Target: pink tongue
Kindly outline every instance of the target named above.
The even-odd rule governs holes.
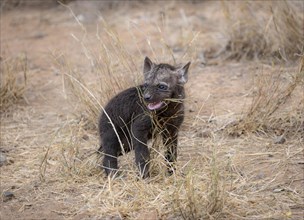
[[[154,110],[160,108],[162,106],[162,102],[157,102],[159,103],[149,103],[148,106],[149,111],[150,110]]]

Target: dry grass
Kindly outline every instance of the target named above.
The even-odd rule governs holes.
[[[304,120],[303,116],[304,102],[304,96],[303,92],[304,86],[304,74],[303,69],[304,57],[301,58],[298,70],[291,72],[287,72],[280,70],[275,70],[265,73],[261,72],[257,74],[254,84],[253,100],[247,112],[242,117],[239,122],[237,122],[227,129],[228,133],[235,135],[239,135],[245,133],[255,132],[263,134],[267,134],[268,133],[277,135],[300,134],[304,132]]]
[[[47,184],[41,186],[41,192],[46,195],[51,193],[47,186],[48,181],[56,181],[52,188],[58,193],[53,198],[68,207],[68,212],[59,213],[64,216],[72,218],[82,214],[98,217],[108,217],[123,219],[228,219],[297,218],[302,215],[300,210],[303,205],[303,191],[299,187],[304,180],[295,178],[296,172],[302,168],[294,168],[295,163],[300,165],[303,149],[297,147],[299,139],[295,139],[286,145],[272,146],[272,138],[248,137],[232,139],[219,132],[214,132],[207,138],[197,136],[193,137],[199,127],[204,125],[204,121],[196,120],[195,126],[188,126],[181,132],[180,143],[180,159],[173,175],[169,177],[165,173],[166,167],[162,153],[162,149],[150,147],[154,155],[151,163],[152,177],[146,180],[138,179],[138,173],[133,161],[134,154],[127,154],[119,159],[122,174],[114,178],[104,177],[100,167],[100,158],[95,154],[99,140],[95,132],[88,132],[87,125],[91,124],[90,128],[96,129],[97,119],[101,109],[111,97],[119,91],[140,82],[141,60],[136,59],[134,55],[130,54],[116,34],[104,24],[105,32],[102,39],[97,34],[99,49],[97,54],[81,41],[81,45],[91,65],[93,78],[96,83],[91,84],[65,60],[60,66],[65,78],[65,87],[80,102],[80,107],[76,111],[78,116],[83,115],[80,120],[74,120],[63,128],[60,134],[69,138],[56,144],[51,144],[48,148],[41,166],[41,180]],[[293,94],[297,87],[302,85],[302,70],[298,73],[288,74],[288,80],[283,81],[287,74],[262,74],[256,83],[257,89],[251,106],[234,132],[244,132],[260,131],[266,123],[273,123],[272,117]],[[164,42],[163,56],[176,59],[168,44]],[[247,52],[242,51],[242,55],[247,56],[251,53],[256,53],[255,49]],[[150,46],[147,36],[148,47],[154,55],[157,50]],[[294,172],[287,172],[292,167]],[[72,194],[73,201],[68,200]],[[124,81],[126,75],[131,76]],[[160,39],[165,35],[161,32]],[[285,179],[290,178],[291,183]]]
[[[21,187],[16,189],[16,194],[22,190],[26,191],[20,199],[20,213],[31,206],[40,208],[52,202],[58,204],[55,208],[48,206],[48,211],[54,213],[63,218],[74,219],[80,218],[105,219],[264,219],[302,219],[304,204],[303,152],[303,129],[303,99],[299,99],[303,86],[303,61],[299,71],[279,71],[271,67],[259,73],[254,84],[253,101],[236,126],[224,128],[230,133],[248,133],[234,139],[222,132],[217,132],[221,127],[221,115],[212,114],[212,120],[204,121],[200,115],[188,117],[179,137],[179,155],[176,171],[171,177],[166,175],[166,165],[162,155],[162,149],[150,148],[154,154],[152,162],[152,177],[145,180],[138,178],[138,171],[134,164],[134,154],[130,153],[119,158],[122,175],[112,178],[105,177],[100,167],[100,159],[96,153],[99,141],[96,131],[97,120],[103,106],[115,94],[125,88],[137,84],[140,80],[141,66],[144,56],[139,49],[138,54],[131,53],[115,32],[104,23],[102,27],[102,34],[97,33],[92,50],[84,26],[84,38],[73,37],[78,41],[86,60],[90,65],[91,71],[78,69],[66,56],[54,54],[54,59],[63,76],[63,86],[66,97],[74,107],[76,117],[54,123],[57,127],[48,128],[53,132],[47,133],[47,144],[37,144],[35,139],[31,140],[29,146],[36,146],[35,153],[26,148],[17,150],[22,151],[11,170],[14,174],[13,184]],[[171,29],[166,32],[162,26],[158,35],[154,36],[157,40],[157,48],[153,47],[153,42],[148,34],[144,37],[145,46],[155,60],[175,62],[196,58],[195,43],[197,33],[188,36],[184,41],[178,43],[187,48],[185,53],[177,57],[173,52],[166,38]],[[267,134],[280,128],[294,134],[283,144],[274,144],[271,135],[253,135],[252,132]],[[261,48],[245,49],[234,45],[234,57],[250,57],[260,53]],[[197,130],[218,120],[219,124],[211,124],[214,128],[207,137],[197,135]],[[18,138],[14,139],[8,125],[5,140],[20,142]],[[31,179],[36,173],[38,159],[40,163],[40,181]],[[1,172],[1,179],[11,180],[11,172]],[[16,132],[20,132],[20,124],[11,125]],[[27,138],[37,137],[34,130]],[[41,146],[45,146],[42,153],[37,156]],[[22,131],[27,129],[26,120]],[[161,49],[158,42],[162,42]]]
[[[304,46],[304,37],[303,23],[304,19],[303,14],[303,4],[299,2],[286,1],[272,2],[271,1],[265,2],[243,1],[245,2],[223,2],[223,9],[226,16],[224,31],[228,39],[226,49],[223,53],[225,58],[239,60],[243,58],[249,59],[274,58],[286,60],[297,60],[300,54],[303,54]]]
[[[66,141],[52,146],[49,150],[42,165],[45,169],[41,171],[42,180],[47,183],[51,180],[57,182],[56,187],[61,193],[55,199],[59,201],[65,198],[65,194],[77,189],[78,192],[74,199],[73,205],[74,209],[70,209],[70,213],[63,214],[68,217],[84,213],[91,213],[95,216],[104,216],[122,218],[135,218],[142,219],[146,212],[149,217],[156,215],[158,219],[164,217],[173,218],[194,219],[215,217],[220,216],[224,201],[223,194],[223,185],[219,170],[216,150],[214,145],[209,145],[214,155],[210,158],[204,156],[200,158],[192,158],[187,164],[178,163],[176,172],[170,177],[161,172],[161,169],[164,171],[166,166],[163,162],[163,157],[154,157],[153,165],[158,164],[158,174],[154,166],[154,173],[151,178],[144,180],[140,179],[138,175],[137,170],[132,161],[133,155],[130,154],[118,159],[122,168],[122,173],[119,177],[113,178],[103,176],[98,166],[98,158],[92,149],[91,144],[98,140],[90,136],[91,141],[84,141],[82,138],[85,131],[77,124],[69,123],[68,130],[72,131]],[[200,169],[196,165],[204,165],[204,172]],[[46,189],[41,190],[47,194]],[[160,164],[163,164],[160,170]]]
[[[59,214],[71,218],[79,215],[101,217],[109,217],[133,219],[160,218],[169,219],[173,218],[182,219],[230,219],[285,218],[298,219],[302,214],[303,200],[302,177],[298,175],[301,170],[302,157],[303,149],[299,148],[296,139],[285,145],[273,145],[271,139],[253,137],[234,139],[225,138],[222,134],[213,134],[214,138],[210,139],[196,137],[194,141],[186,135],[181,137],[180,159],[175,173],[169,177],[160,172],[153,174],[151,178],[144,180],[138,178],[138,173],[133,161],[133,155],[129,154],[119,158],[123,174],[113,179],[104,177],[102,172],[98,167],[98,159],[92,147],[99,140],[93,135],[84,141],[83,137],[86,132],[79,124],[74,122],[69,124],[64,130],[72,133],[61,132],[61,135],[68,136],[67,140],[52,145],[44,162],[46,169],[37,195],[38,201],[51,193],[54,200],[59,202],[68,210]],[[163,158],[156,158],[158,164],[163,164]],[[189,134],[194,132],[191,127]],[[48,186],[52,182],[52,189]],[[251,150],[247,150],[249,145]],[[68,199],[72,196],[73,200]]]
[[[133,58],[124,47],[117,35],[105,26],[104,26],[105,34],[102,39],[97,32],[97,50],[90,50],[88,46],[83,41],[81,44],[83,50],[91,66],[91,73],[87,73],[76,71],[73,68],[69,63],[66,57],[60,57],[60,60],[56,59],[57,64],[61,71],[64,75],[65,89],[68,92],[69,98],[73,98],[72,100],[80,103],[78,111],[80,111],[86,121],[89,128],[96,129],[99,116],[103,106],[117,93],[135,84],[139,75],[138,67],[138,63],[135,63]],[[97,83],[89,84],[83,75],[92,74]]]
[[[0,72],[1,70],[0,93],[0,112],[4,112],[6,111],[17,102],[24,98],[24,93],[26,88],[27,72],[27,63],[26,58],[27,57],[23,56],[18,58],[1,61],[1,67]]]

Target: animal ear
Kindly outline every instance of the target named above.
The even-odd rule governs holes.
[[[147,57],[145,57],[144,64],[144,66],[143,71],[144,75],[149,72],[152,68],[153,66],[153,62]]]
[[[191,63],[192,62],[188,62],[187,64],[177,70],[178,76],[178,83],[183,84],[185,84],[188,80],[188,70]]]

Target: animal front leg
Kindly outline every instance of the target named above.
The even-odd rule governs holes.
[[[167,146],[166,152],[165,155],[166,160],[170,163],[172,163],[176,162],[177,158],[177,136],[176,138],[172,140],[173,139],[169,139],[169,143],[170,142]]]
[[[178,133],[175,131],[169,131],[164,135],[163,136],[163,140],[164,144],[166,147],[165,157],[167,162],[168,162],[168,172],[171,176],[172,175],[175,169],[175,163],[177,160],[177,155]]]

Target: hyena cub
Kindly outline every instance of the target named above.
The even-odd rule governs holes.
[[[184,119],[184,108],[183,101],[185,97],[184,85],[187,81],[190,62],[181,67],[173,66],[166,64],[154,64],[147,56],[144,61],[144,67],[143,71],[145,83],[136,87],[133,87],[123,91],[110,100],[101,116],[99,123],[99,129],[101,140],[101,145],[99,151],[104,153],[103,166],[107,175],[117,171],[118,167],[117,157],[131,150],[135,149],[135,161],[139,168],[141,176],[145,178],[149,176],[149,165],[150,153],[146,143],[152,138],[153,130],[157,129],[162,136],[163,142],[166,147],[166,152],[165,157],[169,164],[176,161],[177,155],[178,131]],[[170,164],[168,173],[172,172]]]

